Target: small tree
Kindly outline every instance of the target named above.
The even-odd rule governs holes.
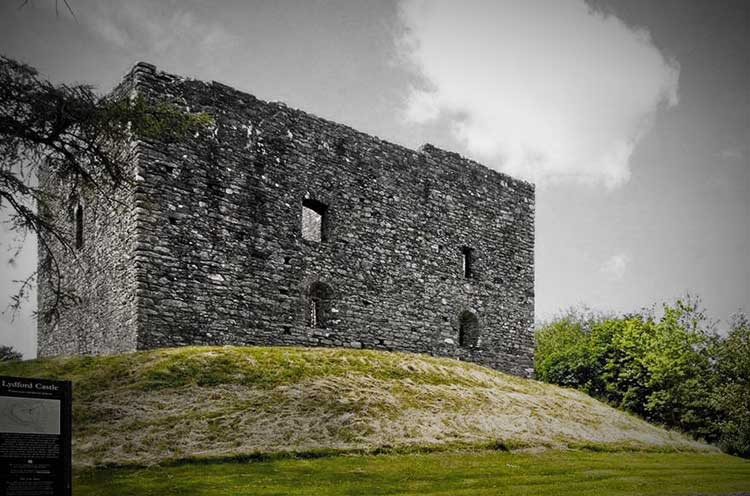
[[[41,78],[35,68],[0,55],[0,207],[9,218],[11,229],[17,233],[18,251],[29,233],[37,236],[43,273],[48,277],[56,299],[42,318],[49,319],[56,317],[61,305],[75,296],[63,287],[57,261],[51,247],[53,242],[69,253],[73,253],[71,240],[45,214],[53,204],[71,205],[82,187],[92,190],[103,197],[113,199],[113,192],[131,181],[128,165],[132,164],[134,150],[130,143],[139,139],[157,139],[163,142],[177,141],[199,130],[212,120],[205,114],[190,114],[171,104],[126,95],[98,96],[90,85],[55,85]],[[71,185],[67,198],[54,198],[37,186],[37,174],[43,170],[45,174],[65,181]],[[34,280],[35,272],[22,282],[10,305],[15,311],[28,295]]]
[[[22,360],[22,354],[19,352],[13,349],[13,347],[11,346],[0,345],[0,362],[5,361]]]

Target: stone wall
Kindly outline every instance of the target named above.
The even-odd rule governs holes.
[[[359,347],[423,352],[469,360],[525,376],[532,368],[534,187],[430,145],[414,151],[280,104],[265,102],[221,84],[190,80],[156,71],[152,65],[138,64],[128,77],[142,95],[167,99],[192,111],[205,111],[215,118],[215,127],[181,145],[139,142],[132,215],[115,238],[133,240],[129,266],[134,274],[116,279],[116,284],[135,284],[122,292],[135,295],[135,318],[99,320],[103,327],[136,326],[138,349],[193,344],[268,344]],[[322,214],[322,241],[302,238],[303,203]],[[467,335],[458,336],[462,319]],[[466,278],[466,256],[471,267]],[[108,347],[93,352],[113,351]]]
[[[137,319],[135,298],[136,280],[136,269],[133,263],[133,253],[135,229],[134,190],[131,186],[135,169],[132,163],[124,167],[125,176],[131,181],[120,187],[111,189],[103,178],[97,178],[100,190],[93,187],[72,187],[71,183],[60,180],[43,168],[38,175],[40,188],[50,194],[49,211],[44,213],[63,235],[70,248],[65,250],[60,241],[53,238],[45,240],[54,259],[50,272],[42,270],[47,251],[42,240],[38,240],[39,272],[37,279],[37,301],[38,313],[37,328],[38,356],[81,354],[109,354],[136,350]],[[132,70],[113,92],[113,97],[126,97],[134,94],[138,72]],[[70,296],[58,306],[60,313],[48,322],[43,317],[56,307],[55,302],[60,294]],[[81,222],[81,244],[77,247],[76,232],[77,223]],[[79,221],[76,214],[79,209],[81,217]],[[137,161],[137,149],[133,157]]]

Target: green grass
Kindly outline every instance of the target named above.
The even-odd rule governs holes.
[[[99,357],[69,357],[0,364],[0,374],[65,379],[74,381],[73,452],[76,495],[335,495],[424,494],[457,495],[524,494],[687,494],[750,491],[750,462],[718,453],[716,449],[604,405],[580,392],[508,375],[470,363],[411,354],[357,350],[262,347],[186,347]]]
[[[325,453],[405,453],[499,446],[513,447],[578,448],[603,451],[634,450],[669,452],[692,450],[709,451],[716,449],[609,407],[580,392],[513,376],[469,363],[414,354],[344,349],[321,349],[286,347],[182,347],[100,357],[69,357],[0,364],[0,374],[73,380],[73,459],[76,467],[92,467],[164,464],[180,460],[221,459]]]
[[[78,496],[179,495],[210,496],[271,495],[469,495],[474,496],[507,494],[520,495],[641,495],[716,494],[750,490],[750,461],[720,454],[691,453],[671,454],[637,453],[633,452],[605,453],[581,451],[550,451],[534,454],[484,451],[401,455],[359,456],[344,456],[309,459],[286,459],[256,462],[194,463],[146,469],[105,469],[81,474],[75,479],[74,494]]]
[[[0,363],[0,373],[46,377],[65,377],[78,383],[84,393],[104,387],[110,388],[119,386],[148,391],[192,385],[207,387],[222,384],[250,385],[266,389],[270,389],[282,384],[297,383],[304,380],[330,376],[340,377],[349,374],[365,374],[379,380],[399,380],[408,378],[423,384],[440,385],[448,384],[474,386],[482,383],[476,377],[447,374],[439,370],[439,366],[447,363],[454,367],[462,367],[469,370],[477,365],[420,355],[420,361],[437,366],[430,368],[418,368],[409,364],[407,359],[415,355],[404,353],[357,350],[287,347],[204,347],[192,346],[97,357],[65,357]]]

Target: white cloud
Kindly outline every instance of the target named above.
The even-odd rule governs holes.
[[[600,272],[609,277],[616,280],[621,280],[624,276],[630,261],[630,258],[625,254],[620,253],[614,255],[605,261],[600,267]]]
[[[404,56],[422,75],[424,83],[409,92],[406,113],[407,120],[422,123],[444,118],[450,125],[454,136],[464,144],[469,155],[509,173],[540,182],[567,180],[615,187],[626,183],[630,176],[629,159],[640,138],[647,132],[658,107],[677,105],[679,66],[675,60],[667,60],[653,45],[647,31],[629,28],[615,17],[593,11],[581,0],[466,1],[442,0],[402,0],[399,14],[406,30],[400,44]]]

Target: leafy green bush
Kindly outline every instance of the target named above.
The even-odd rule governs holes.
[[[539,329],[536,334],[535,371],[538,378],[544,381],[564,386],[577,387],[589,390],[588,383],[593,376],[589,357],[587,352],[588,334],[584,331],[582,322],[576,320],[576,315],[568,315]]]
[[[660,319],[650,312],[619,317],[593,316],[572,312],[541,326],[536,333],[535,371],[538,379],[563,386],[574,387],[620,408],[640,415],[648,420],[677,428],[711,442],[718,442],[725,450],[746,456],[750,456],[750,332],[747,318],[738,318],[727,338],[719,338],[714,331],[714,325],[701,309],[698,299],[688,297],[677,301],[672,305],[665,304]]]

